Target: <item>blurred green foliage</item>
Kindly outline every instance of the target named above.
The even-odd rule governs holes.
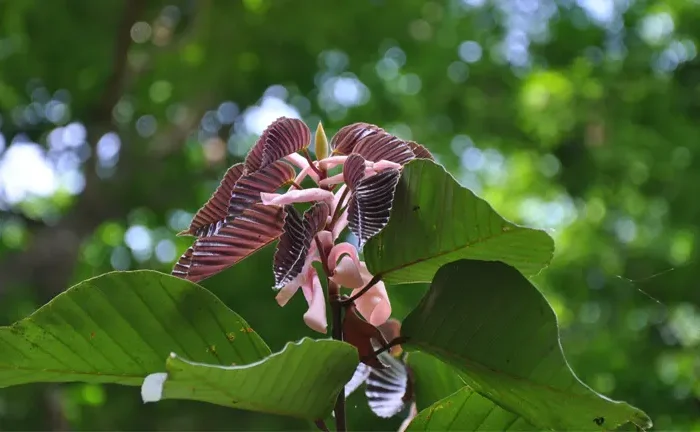
[[[69,1],[8,0],[0,2],[0,308],[3,325],[23,317],[74,282],[114,269],[150,268],[167,271],[189,241],[175,236],[214,189],[225,169],[244,155],[261,129],[279,115],[299,114],[312,127],[321,119],[329,135],[347,123],[364,120],[426,145],[455,176],[512,221],[549,229],[558,248],[552,266],[535,279],[557,312],[566,356],[579,377],[598,391],[646,410],[658,430],[700,430],[700,297],[696,242],[700,203],[695,197],[700,171],[692,169],[699,154],[700,70],[697,53],[699,11],[694,1],[444,0],[375,0],[347,2],[273,0]],[[287,419],[183,401],[143,405],[135,388],[75,384],[10,388],[0,391],[0,430],[257,430],[314,427]],[[302,323],[303,299],[297,298],[279,309],[272,293],[271,247],[248,259],[250,264],[227,271],[203,283],[243,317],[278,351],[286,341],[312,334]],[[371,416],[359,392],[349,399],[350,428],[360,430],[396,428],[401,419],[379,421]],[[395,315],[402,318],[425,290],[422,286],[391,286]]]

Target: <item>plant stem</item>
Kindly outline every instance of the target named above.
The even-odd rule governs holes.
[[[349,188],[346,187],[346,188],[341,195],[334,213],[332,216],[330,224],[330,229],[332,230],[335,224],[342,213],[343,209],[344,211],[343,205],[346,198],[349,192]]]
[[[361,360],[369,360],[378,356],[384,352],[388,351],[395,346],[408,342],[408,338],[404,337],[397,337],[389,342],[385,345],[368,356]]]
[[[327,250],[326,252],[317,236],[315,239],[319,252],[323,269],[326,276],[331,313],[332,320],[331,325],[331,333],[334,340],[343,341],[343,330],[342,326],[343,318],[343,304],[341,303],[340,286],[328,278],[330,275],[329,271]],[[336,402],[334,410],[337,432],[346,432],[345,392],[343,387],[339,393]]]
[[[346,305],[350,304],[367,292],[371,287],[378,283],[381,279],[381,275],[378,274],[373,276],[373,278],[369,281],[367,285],[354,295],[346,299],[339,300],[340,305]]]
[[[316,420],[314,423],[318,429],[324,432],[329,432],[329,430],[324,421],[322,420]]]
[[[325,178],[326,177],[326,173],[319,170],[315,165],[313,159],[312,160],[310,153],[307,151],[309,150],[305,148],[301,151],[309,163],[311,169],[318,175],[321,180]]]
[[[328,282],[332,321],[332,335],[333,339],[341,341],[343,340],[343,335],[342,320],[343,308],[339,296],[339,287],[333,282],[329,280]],[[336,432],[345,432],[346,428],[345,391],[343,387],[339,393],[336,402],[334,410],[336,423]],[[333,297],[332,290],[332,286],[337,294]]]

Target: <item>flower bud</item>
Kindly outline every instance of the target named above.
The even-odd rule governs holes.
[[[319,122],[315,135],[315,152],[317,160],[321,160],[327,158],[329,153],[329,149],[328,140],[324,130],[321,122]]]

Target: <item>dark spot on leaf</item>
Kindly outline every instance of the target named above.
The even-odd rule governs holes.
[[[95,335],[95,332],[91,332],[90,337],[90,339],[94,339]]]
[[[604,417],[598,417],[593,419],[594,423],[599,426],[603,425],[603,424],[605,421]]]
[[[420,206],[416,205],[417,206],[413,206],[412,210],[415,211],[419,210],[420,208]]]

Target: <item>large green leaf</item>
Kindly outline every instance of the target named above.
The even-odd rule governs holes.
[[[418,410],[423,410],[438,401],[454,393],[466,385],[464,379],[460,377],[456,369],[433,356],[419,351],[409,352],[407,363],[412,372],[416,397],[416,402]]]
[[[311,419],[322,418],[330,413],[338,393],[351,378],[359,362],[357,350],[349,344],[331,340],[313,340],[305,338],[298,343],[288,343],[282,351],[252,365],[226,367],[190,362],[173,354],[167,361],[167,377],[162,395],[165,399],[189,399],[203,401],[237,408]],[[164,375],[153,377],[162,380]]]
[[[66,382],[111,383],[141,386],[147,376],[167,370],[172,376],[166,387],[166,397],[201,400],[245,409],[291,415],[302,418],[314,419],[329,412],[336,395],[349,379],[359,361],[356,350],[348,344],[327,340],[315,342],[310,339],[287,347],[284,352],[270,356],[270,350],[248,323],[228,308],[210,292],[189,281],[153,271],[111,272],[83,282],[71,288],[28,317],[8,327],[0,328],[0,387],[36,382]],[[168,356],[175,351],[189,360]],[[229,371],[221,366],[238,365]],[[216,387],[221,381],[225,387]]]
[[[147,374],[163,370],[165,360],[171,352],[176,351],[196,361],[228,365],[232,363],[245,364],[260,360],[271,353],[269,348],[241,317],[233,312],[211,293],[195,284],[172,276],[153,271],[134,271],[130,272],[113,272],[84,281],[62,293],[30,316],[8,327],[0,328],[0,387],[36,382],[67,382],[114,383],[128,385],[140,385]]]
[[[609,430],[630,421],[643,428],[650,427],[651,422],[645,413],[625,403],[613,401],[598,394],[579,381],[569,367],[562,353],[555,314],[539,291],[517,270],[503,263],[462,260],[443,266],[437,273],[429,291],[415,310],[404,320],[402,331],[414,348],[430,353],[464,371],[466,382],[472,389],[539,428],[562,430]]]
[[[429,407],[421,411],[411,422],[408,431],[426,431],[430,430],[445,431],[528,431],[539,430],[517,415],[502,408],[468,387],[463,387],[451,395],[438,401]]]
[[[389,222],[380,234],[369,241],[364,250],[365,257],[370,272],[381,275],[385,283],[396,284],[432,281],[434,275],[442,265],[459,259],[496,260],[505,262],[517,268],[525,275],[534,275],[549,264],[554,251],[554,243],[550,236],[543,231],[521,227],[505,220],[493,210],[490,205],[459,184],[444,168],[428,160],[413,160],[405,166],[397,189]]]
[[[500,407],[490,400],[475,392],[467,386],[463,373],[433,356],[422,352],[414,351],[409,354],[407,362],[413,372],[417,407],[421,411],[411,424],[410,430],[464,430],[483,431],[487,430],[514,431],[537,430],[533,426],[517,415]]]

